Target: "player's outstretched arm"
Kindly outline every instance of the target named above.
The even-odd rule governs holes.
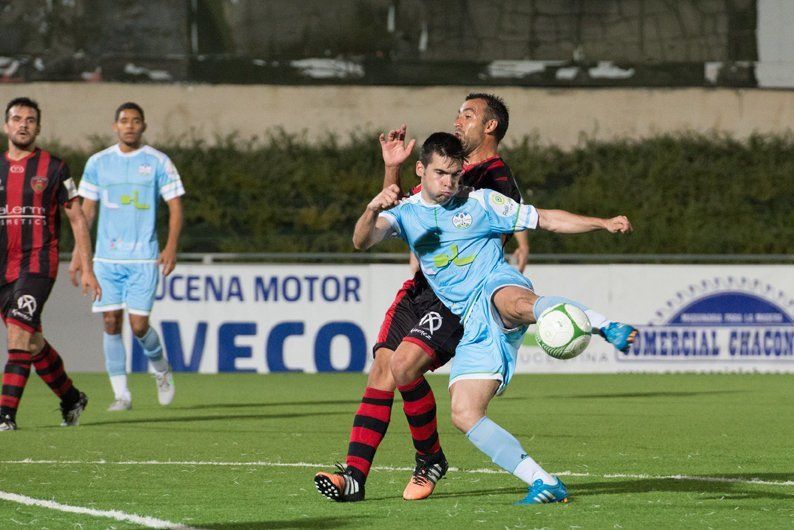
[[[381,134],[379,137],[385,168],[383,190],[394,184],[401,189],[400,174],[401,165],[411,156],[415,143],[415,139],[410,139],[407,144],[405,143],[407,131],[407,127],[404,123],[399,129],[389,131],[387,134]]]
[[[78,286],[80,282],[80,277],[82,269],[82,262],[77,242],[75,242],[75,246],[73,250],[72,257],[69,267],[69,274],[71,282],[74,286]],[[96,215],[96,201],[83,198],[81,208],[89,234]]]
[[[551,210],[537,209],[538,215],[538,228],[549,231],[559,233],[570,234],[583,233],[598,230],[606,230],[612,233],[627,233],[632,231],[633,229],[627,217],[621,215],[609,219],[585,216],[576,214],[562,210]]]
[[[166,202],[169,209],[169,226],[168,239],[164,248],[160,254],[159,263],[163,268],[162,270],[163,276],[168,276],[175,268],[177,257],[178,242],[181,232],[183,224],[183,209],[180,197],[176,197]]]
[[[94,274],[91,260],[92,256],[92,251],[90,235],[85,217],[81,208],[74,205],[65,208],[66,215],[69,220],[76,242],[76,246],[81,264],[81,281],[83,293],[87,294],[90,292],[92,300],[96,301],[101,299],[101,289],[97,280]]]
[[[379,193],[367,206],[364,212],[357,222],[354,230],[353,239],[353,245],[358,250],[365,250],[384,240],[392,230],[390,223],[379,216],[380,213],[395,206],[399,203],[399,188],[395,185],[390,185]]]

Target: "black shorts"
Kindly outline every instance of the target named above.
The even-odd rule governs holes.
[[[41,331],[41,313],[54,284],[54,279],[44,276],[27,275],[20,277],[14,281],[0,286],[0,308],[2,308],[2,317],[6,325],[14,324],[32,333]]]
[[[432,370],[444,365],[455,355],[455,350],[463,335],[463,327],[458,316],[454,314],[438,299],[421,272],[418,272],[413,279],[407,280],[398,292],[394,301],[388,310],[379,332],[377,342],[373,348],[373,355],[381,348],[388,348],[394,352],[402,341],[411,342],[421,347],[433,360]]]

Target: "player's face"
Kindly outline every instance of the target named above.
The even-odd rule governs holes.
[[[416,173],[421,178],[422,186],[422,193],[425,200],[431,203],[438,204],[442,204],[448,200],[457,193],[462,172],[462,162],[446,157],[434,153],[430,162],[425,167],[420,160],[416,166]]]
[[[146,124],[138,111],[134,109],[123,109],[120,113],[118,118],[114,124],[113,128],[117,135],[120,142],[130,148],[136,148],[140,146],[142,136],[146,128]]]
[[[487,110],[487,106],[485,101],[481,99],[466,100],[460,108],[454,124],[454,135],[460,139],[463,145],[465,152],[469,154],[482,144],[486,134],[486,126],[487,124],[485,116]]]
[[[27,150],[33,145],[40,131],[40,129],[37,110],[29,107],[20,105],[9,108],[8,117],[3,126],[4,133],[8,137],[9,143],[14,145],[18,149]]]

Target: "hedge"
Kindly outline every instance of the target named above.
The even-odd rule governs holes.
[[[742,142],[727,136],[694,134],[664,135],[640,141],[626,140],[605,142],[584,139],[572,151],[544,145],[532,137],[505,147],[502,153],[516,177],[526,201],[543,208],[558,208],[596,216],[628,215],[636,230],[629,237],[602,233],[562,236],[539,231],[531,234],[533,253],[792,253],[794,241],[794,137],[755,135]],[[198,141],[175,141],[155,146],[169,154],[179,170],[189,194],[184,199],[186,223],[180,250],[188,252],[352,252],[351,229],[369,199],[380,189],[383,172],[376,132],[341,140],[330,136],[313,144],[304,136],[276,132],[266,137],[242,140],[232,135],[209,144]],[[89,153],[50,146],[67,159],[75,175],[79,175]],[[376,251],[401,251],[406,247],[399,241],[390,241]],[[415,183],[411,163],[403,173],[405,183]],[[107,146],[97,139],[95,151]]]

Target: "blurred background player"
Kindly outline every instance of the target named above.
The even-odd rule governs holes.
[[[66,373],[61,356],[42,336],[41,314],[57,276],[59,259],[60,214],[57,206],[62,206],[71,225],[82,259],[82,273],[80,281],[84,293],[91,291],[94,300],[100,300],[101,292],[90,263],[91,243],[87,224],[79,207],[72,207],[77,191],[67,165],[61,159],[34,146],[41,129],[41,111],[36,102],[27,98],[15,98],[6,105],[3,130],[8,138],[8,149],[0,161],[0,240],[4,249],[0,256],[0,301],[3,319],[7,327],[8,358],[3,376],[0,404],[0,431],[17,430],[16,413],[32,366],[61,401],[60,407],[64,426],[77,425],[89,398],[76,388]]]
[[[125,347],[122,338],[123,312],[126,307],[132,332],[154,369],[159,403],[166,406],[172,402],[175,390],[173,377],[158,334],[148,323],[159,275],[158,264],[163,266],[162,273],[166,277],[175,269],[178,241],[183,221],[181,198],[185,191],[177,170],[167,155],[141,142],[146,128],[144,111],[137,103],[127,102],[117,108],[113,128],[119,140],[117,144],[91,156],[87,162],[78,192],[83,198],[82,208],[90,228],[99,209],[95,264],[96,273],[105,294],[102,300],[94,303],[92,311],[103,313],[103,347],[107,369],[115,397],[108,411],[129,410],[133,404],[127,384]],[[169,228],[167,242],[163,250],[159,251],[156,229],[156,210],[159,196],[165,200],[169,210]],[[69,273],[74,283],[82,262],[75,251]]]
[[[387,312],[373,350],[374,361],[371,367],[365,392],[353,423],[345,466],[336,473],[318,473],[315,477],[316,488],[324,495],[341,503],[364,500],[364,486],[377,449],[389,425],[395,387],[400,391],[414,446],[416,466],[402,496],[407,500],[419,500],[429,496],[440,478],[446,473],[448,465],[440,445],[437,429],[436,402],[431,388],[423,374],[446,364],[455,354],[455,349],[463,333],[459,318],[442,303],[429,286],[412,254],[411,260],[415,276],[404,283]],[[455,133],[463,142],[467,160],[461,180],[468,187],[493,189],[521,203],[521,194],[509,168],[498,154],[498,147],[509,126],[509,112],[501,98],[488,94],[474,93],[468,95],[460,108],[454,124]],[[380,137],[385,169],[384,188],[394,185],[400,186],[400,168],[411,155],[415,141],[405,143],[406,126]],[[519,271],[523,271],[530,250],[526,233],[517,233],[518,248],[513,256]],[[396,380],[392,372],[399,374]]]
[[[421,192],[401,202],[397,185],[387,187],[371,201],[356,224],[353,241],[356,249],[366,249],[389,237],[401,237],[417,257],[430,285],[450,310],[464,320],[464,331],[450,373],[450,388],[453,424],[468,436],[470,441],[502,468],[528,484],[528,495],[517,504],[535,504],[567,501],[567,491],[561,481],[547,473],[527,453],[516,438],[486,416],[488,404],[494,396],[504,391],[514,373],[518,348],[529,325],[546,309],[563,302],[575,305],[589,315],[591,310],[563,297],[535,295],[530,280],[505,263],[502,235],[537,228],[559,233],[574,234],[604,229],[612,233],[626,233],[633,229],[625,216],[606,219],[581,216],[561,210],[543,210],[520,204],[501,194],[487,189],[470,191],[459,187],[465,153],[459,139],[447,133],[434,133],[425,142],[415,171],[421,178]]]

